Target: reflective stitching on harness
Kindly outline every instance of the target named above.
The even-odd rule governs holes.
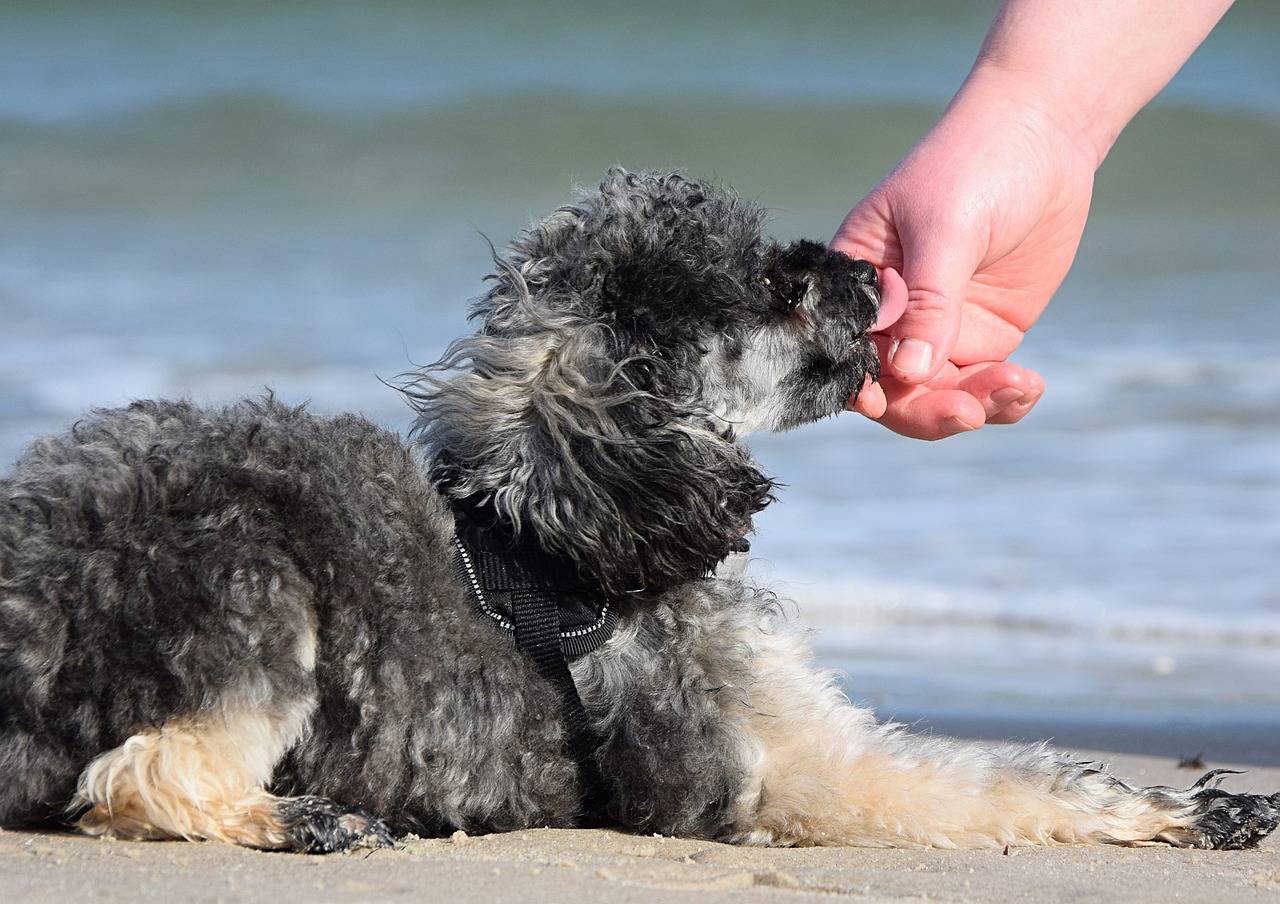
[[[491,606],[485,597],[469,552],[460,537],[455,534],[454,543],[459,553],[471,587],[484,614],[497,622],[504,631],[514,632],[514,625]],[[572,630],[558,632],[562,639],[584,636],[600,629],[607,621],[611,602],[606,599],[596,621],[589,625]]]
[[[498,623],[505,631],[514,632],[514,625],[491,607],[485,598],[469,553],[460,537],[455,535],[454,542],[459,552],[470,583],[479,604],[483,612]]]

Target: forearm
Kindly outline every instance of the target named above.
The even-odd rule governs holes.
[[[1032,116],[1050,120],[1064,138],[1082,147],[1099,165],[1124,127],[1168,82],[1231,6],[1230,0],[1012,0],[1005,0],[996,16],[973,69],[952,107],[987,102],[995,92],[1005,93],[1008,102],[1026,106]]]

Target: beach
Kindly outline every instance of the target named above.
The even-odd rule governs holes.
[[[865,904],[908,901],[989,902],[1220,902],[1280,902],[1280,844],[1274,836],[1249,851],[1204,851],[1151,847],[1077,846],[971,851],[809,848],[781,849],[743,848],[696,840],[624,834],[616,831],[537,829],[498,835],[405,841],[400,848],[322,857],[260,852],[209,843],[101,841],[68,834],[0,831],[0,900],[33,904],[73,901],[126,902],[223,902],[419,901],[548,904],[567,901],[634,902],[828,901],[841,896]],[[1200,773],[1167,758],[1078,751],[1111,762],[1119,773],[1139,784],[1189,785]],[[1229,780],[1229,790],[1268,792],[1280,788],[1280,768],[1254,768]]]

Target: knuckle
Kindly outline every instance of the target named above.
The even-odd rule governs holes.
[[[952,316],[958,307],[957,303],[949,296],[933,288],[917,286],[908,288],[908,314],[912,314],[932,317],[939,316]]]

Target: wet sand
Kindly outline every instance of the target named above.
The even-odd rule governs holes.
[[[12,831],[0,832],[0,902],[169,902],[269,901],[273,904],[326,901],[526,902],[805,901],[847,896],[861,902],[917,901],[1158,902],[1280,902],[1280,846],[1274,836],[1256,850],[1233,852],[1175,850],[1167,848],[1072,847],[977,851],[830,849],[744,849],[702,841],[628,835],[606,830],[531,830],[502,835],[407,841],[400,849],[321,857],[266,853],[213,844],[108,842],[70,835]],[[1129,755],[1093,754],[1112,762],[1120,773],[1143,784],[1189,785],[1199,774],[1169,759]],[[1280,789],[1280,768],[1254,768],[1229,780],[1230,790],[1268,792]]]

